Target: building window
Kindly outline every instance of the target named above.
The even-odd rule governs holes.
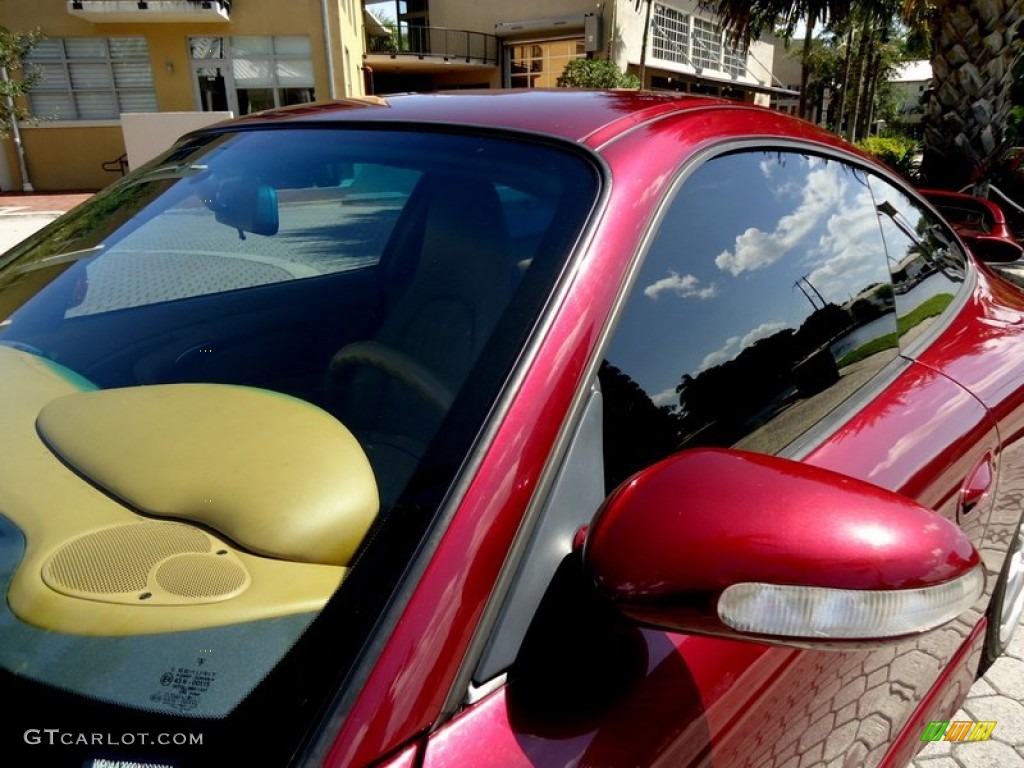
[[[509,45],[510,77],[510,88],[541,88],[556,87],[558,78],[562,73],[570,60],[585,56],[585,46],[583,38]]]
[[[690,22],[690,17],[672,8],[655,4],[654,8],[653,31],[653,57],[667,61],[689,64]]]
[[[736,78],[744,77],[747,73],[747,50],[729,44],[720,25],[712,21],[682,13],[674,8],[656,4],[653,9],[652,30],[653,39],[652,54],[654,58],[674,63],[691,65],[700,70],[710,70],[726,73]]]
[[[51,38],[40,41],[25,59],[26,65],[41,71],[41,79],[31,90],[29,95],[31,110],[36,116],[64,121],[117,119],[122,112],[156,112],[157,106],[147,43],[144,37],[113,37],[109,38]]]
[[[742,77],[747,74],[747,50],[742,48],[735,48],[726,41],[723,47],[723,71],[732,76],[737,78]]]
[[[190,37],[191,55],[198,85],[201,108],[207,111],[229,109],[237,114],[246,114],[278,107],[310,102],[315,98],[310,38],[306,36],[235,36],[230,38]]]
[[[722,70],[722,32],[718,25],[713,22],[702,19],[698,17],[693,17],[694,32],[692,64],[695,68],[718,70]]]
[[[273,37],[237,36],[231,38],[232,67],[240,114],[247,114],[265,109],[313,101],[313,78],[310,41],[307,36],[277,36]]]

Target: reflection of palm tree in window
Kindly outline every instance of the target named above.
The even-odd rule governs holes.
[[[831,350],[833,344],[857,327],[876,319],[892,309],[891,292],[888,301],[863,299],[856,318],[848,309],[831,302],[819,307],[809,295],[808,299],[816,309],[808,315],[798,330],[783,329],[748,346],[732,359],[696,373],[683,373],[676,388],[680,405],[680,423],[684,447],[715,445],[729,446],[773,419],[796,402],[815,397],[834,385],[840,378],[840,368]],[[870,349],[871,355],[896,346],[895,333],[892,338],[874,342]],[[862,290],[863,295],[885,294],[886,285],[879,283]]]
[[[606,485],[609,492],[634,473],[677,451],[682,447],[679,440],[680,418],[670,407],[658,407],[647,393],[628,375],[615,366],[603,360],[599,373],[599,377],[604,405],[604,454]]]

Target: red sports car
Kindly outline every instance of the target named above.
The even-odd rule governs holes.
[[[949,720],[979,672],[1005,649],[1024,606],[1024,292],[982,259],[1016,258],[1007,248],[971,252],[931,205],[896,177],[826,132],[777,113],[738,103],[633,92],[534,92],[410,96],[305,106],[256,115],[188,135],[165,153],[0,258],[0,687],[5,699],[3,755],[44,765],[605,766],[903,766],[932,722]]]

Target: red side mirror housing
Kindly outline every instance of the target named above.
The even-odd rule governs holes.
[[[870,484],[805,464],[758,454],[704,448],[675,455],[630,478],[606,500],[587,531],[583,558],[596,588],[634,621],[668,630],[826,646],[840,642],[870,641],[922,632],[952,620],[982,597],[985,576],[977,551],[956,525],[915,502]]]

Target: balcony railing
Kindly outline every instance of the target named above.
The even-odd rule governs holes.
[[[386,55],[394,58],[401,57],[435,58],[452,61],[498,65],[498,39],[493,35],[473,31],[431,27],[398,27],[390,29],[388,34],[368,33],[366,39],[366,50],[369,55]]]

